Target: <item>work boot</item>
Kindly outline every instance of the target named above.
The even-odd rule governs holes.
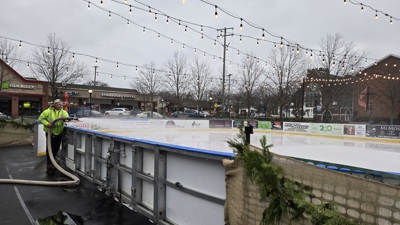
[[[53,164],[49,163],[47,164],[46,173],[49,174],[54,174],[58,171],[57,170]]]

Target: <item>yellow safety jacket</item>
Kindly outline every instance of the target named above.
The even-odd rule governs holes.
[[[52,123],[55,120],[62,117],[69,117],[69,116],[68,112],[62,109],[58,110],[52,107],[49,107],[49,108],[42,112],[40,116],[39,115],[39,120],[44,126],[44,131],[47,133],[49,130],[48,125]],[[51,134],[55,135],[59,135],[63,132],[64,126],[64,122],[65,121],[61,120],[56,122],[52,128]]]

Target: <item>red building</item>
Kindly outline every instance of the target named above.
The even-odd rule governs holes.
[[[392,55],[388,55],[361,71],[356,76],[354,88],[355,94],[353,101],[354,101],[354,111],[355,121],[370,121],[374,123],[381,123],[400,124],[400,57]]]
[[[26,79],[19,74],[4,61],[0,60],[0,82],[1,86],[0,91],[0,112],[10,116],[33,115],[39,115],[42,111],[48,107],[48,87],[47,82]]]

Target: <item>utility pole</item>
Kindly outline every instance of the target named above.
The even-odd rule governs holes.
[[[302,103],[301,108],[302,106],[301,115],[301,122],[305,121],[304,120],[304,103],[305,87],[305,78],[303,78],[302,81],[302,101],[301,105]]]
[[[231,108],[230,101],[230,78],[232,75],[233,74],[228,74],[228,106],[229,118],[231,118],[231,110],[230,106]]]
[[[97,70],[98,66],[94,66],[95,70],[94,75],[94,83],[93,81],[94,86],[97,86],[96,81]]]
[[[225,72],[226,74],[225,70],[226,52],[226,46],[227,48],[226,41],[226,37],[229,36],[233,36],[233,28],[226,28],[226,27],[222,29],[218,29],[216,30],[222,33],[217,37],[223,36],[224,37],[223,50],[223,65],[222,90],[222,109],[224,113],[225,111]],[[231,31],[229,32],[231,33],[227,34],[227,30]]]

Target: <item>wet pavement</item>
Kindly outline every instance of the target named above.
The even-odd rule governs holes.
[[[5,225],[11,225],[48,224],[49,221],[59,221],[53,224],[67,224],[71,225],[76,224],[95,225],[127,225],[131,224],[140,225],[149,225],[153,224],[148,218],[135,212],[104,194],[93,183],[78,176],[82,182],[77,186],[73,187],[44,186],[21,184],[8,184],[0,183],[0,224]],[[51,174],[46,174],[46,156],[37,157],[32,146],[14,146],[12,147],[0,147],[0,179],[7,179],[11,178],[16,179],[46,181],[63,181],[71,179],[59,173]]]

